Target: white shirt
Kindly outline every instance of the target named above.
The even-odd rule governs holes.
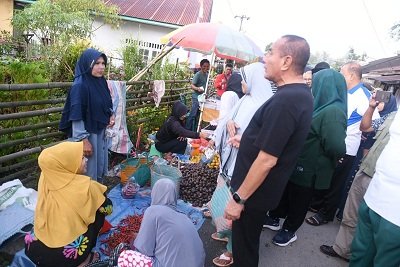
[[[359,128],[363,116],[369,106],[369,100],[372,94],[360,83],[353,87],[352,89],[348,90],[347,109],[348,120],[347,127],[345,143],[346,143],[346,154],[352,156],[356,155],[360,144],[361,138],[361,132]],[[372,119],[379,118],[379,114],[375,109]]]
[[[368,207],[385,219],[394,224],[400,227],[400,145],[400,112],[398,112],[395,117],[389,130],[390,140],[382,152],[376,164],[376,170],[372,180],[364,197]]]

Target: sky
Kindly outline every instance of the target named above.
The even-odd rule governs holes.
[[[265,46],[286,34],[295,34],[303,37],[309,42],[312,54],[327,52],[332,59],[345,57],[351,46],[355,49],[355,53],[360,54],[366,53],[369,61],[381,58],[393,56],[400,50],[400,42],[392,39],[389,34],[391,26],[400,21],[400,0],[334,0],[328,1],[318,0],[214,0],[211,21],[223,23],[239,30],[240,24],[240,19],[234,17],[244,15],[251,18],[243,20],[242,31],[252,39],[264,50]]]

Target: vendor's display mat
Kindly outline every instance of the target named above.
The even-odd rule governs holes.
[[[133,199],[124,199],[121,195],[121,185],[117,185],[109,192],[108,197],[113,203],[113,213],[106,217],[106,220],[114,227],[118,225],[120,221],[130,215],[139,215],[144,214],[145,209],[150,206],[151,202],[150,193],[151,195],[151,189],[147,187],[139,189],[140,190]],[[181,200],[178,200],[177,206],[177,210],[182,213],[186,214],[191,220],[195,226],[198,231],[205,220],[201,211],[193,207]],[[93,249],[100,252],[100,247],[101,241],[106,239],[113,232],[112,228],[111,231],[102,235],[100,235],[97,241],[97,246]],[[101,254],[102,258],[106,255],[102,255]]]

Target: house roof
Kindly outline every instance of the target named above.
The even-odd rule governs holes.
[[[383,83],[390,84],[400,84],[400,75],[392,75],[388,76],[383,76],[375,77],[371,77],[371,79],[379,81]]]
[[[366,65],[362,67],[362,72],[363,74],[378,70],[385,69],[385,68],[389,69],[400,66],[400,56],[395,56],[393,57],[385,58],[373,61]]]
[[[185,25],[197,22],[209,22],[211,19],[213,0],[105,0],[105,4],[112,4],[117,6],[120,8],[119,15],[153,21],[177,25]]]

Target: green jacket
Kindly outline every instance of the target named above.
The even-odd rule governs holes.
[[[346,154],[346,147],[345,143],[347,122],[347,117],[343,111],[334,106],[332,106],[325,109],[325,112],[321,112],[318,116],[313,118],[310,132],[307,138],[301,154],[299,158],[294,171],[289,181],[302,186],[309,187],[313,186],[317,189],[325,189],[329,188],[331,179],[338,160],[341,157]]]
[[[345,155],[346,151],[346,147],[345,143],[347,123],[347,89],[345,81],[341,74],[331,69],[319,71],[313,78],[312,91],[314,98],[314,109],[310,132],[307,138],[295,168],[291,176],[290,181],[298,185],[306,187],[313,187],[317,189],[325,189],[329,188],[333,173],[339,158]]]

